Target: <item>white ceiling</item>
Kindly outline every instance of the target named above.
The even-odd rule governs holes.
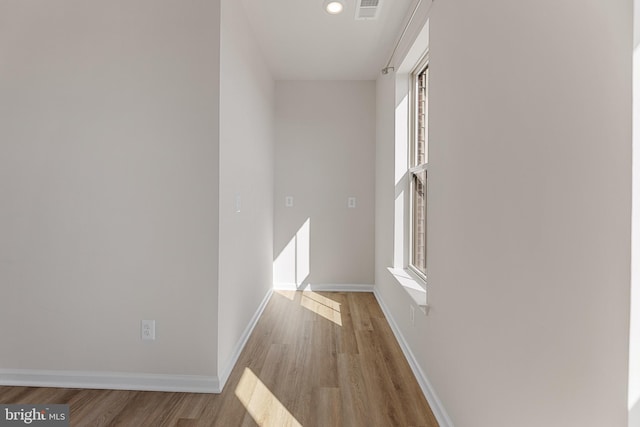
[[[273,74],[277,80],[354,80],[375,79],[388,60],[413,1],[409,0],[381,0],[379,16],[376,20],[355,20],[356,0],[346,0],[346,9],[340,15],[330,15],[323,10],[323,0],[242,0],[247,16]]]

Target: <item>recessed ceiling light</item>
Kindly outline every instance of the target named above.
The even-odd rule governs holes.
[[[325,4],[325,10],[330,14],[334,14],[332,15],[338,14],[342,12],[344,8],[344,5],[342,1],[326,1]]]

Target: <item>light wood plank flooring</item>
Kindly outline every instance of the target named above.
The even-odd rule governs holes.
[[[218,395],[127,391],[12,387],[0,387],[0,403],[53,404],[58,403],[71,405],[71,426],[222,426],[226,427],[241,426],[327,426],[436,427],[437,423],[411,371],[373,294],[368,293],[296,292],[279,292],[274,294],[241,355],[222,394]]]

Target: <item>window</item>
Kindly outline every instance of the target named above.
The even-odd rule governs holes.
[[[425,58],[412,75],[412,93],[413,105],[412,110],[411,161],[409,170],[411,187],[411,218],[410,241],[411,261],[410,265],[421,277],[426,278],[427,245],[426,247],[427,231],[426,223],[427,217],[428,141],[428,80],[429,72],[428,63]]]

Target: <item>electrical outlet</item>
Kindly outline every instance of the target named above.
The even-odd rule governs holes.
[[[142,320],[141,323],[141,339],[144,340],[155,340],[155,320]]]
[[[356,208],[356,198],[354,197],[349,197],[348,200],[348,208]]]
[[[293,196],[286,196],[285,199],[285,207],[293,207],[294,205],[294,200]]]
[[[411,305],[410,308],[410,317],[411,325],[414,326],[415,326],[415,310],[414,306]]]

